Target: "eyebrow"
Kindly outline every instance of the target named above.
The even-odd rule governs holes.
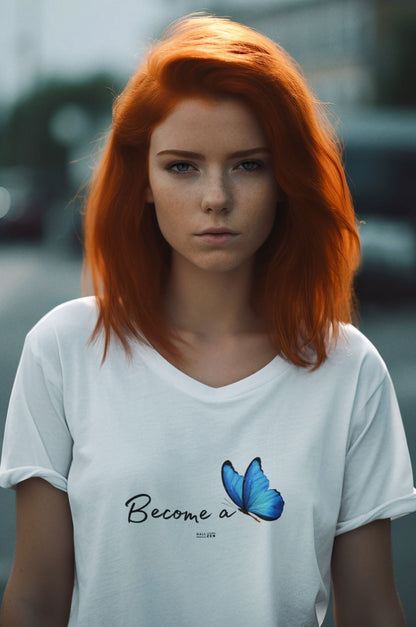
[[[157,153],[157,156],[170,155],[198,159],[204,159],[204,156],[202,154],[190,151],[175,149],[167,149]],[[250,156],[259,153],[265,153],[269,154],[272,152],[266,147],[256,147],[248,149],[245,150],[237,151],[227,156],[230,158],[238,158]]]

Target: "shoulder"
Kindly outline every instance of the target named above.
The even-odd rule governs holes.
[[[360,359],[372,359],[379,360],[381,358],[376,348],[370,340],[357,328],[351,324],[340,324],[339,331],[339,335],[331,351],[339,352],[346,355]]]
[[[29,344],[35,354],[42,354],[46,351],[58,351],[63,347],[81,343],[86,346],[97,322],[98,310],[95,297],[90,296],[76,299],[64,303],[54,308],[39,320],[26,336],[26,344]]]
[[[92,331],[97,320],[97,305],[95,297],[89,296],[68,301],[61,304],[54,308],[42,317],[34,326],[27,336],[40,335],[44,333],[49,333],[52,329],[58,333],[64,330],[73,331]]]
[[[376,389],[385,379],[388,374],[386,365],[384,361],[376,348],[366,336],[351,324],[341,324],[338,338],[331,343],[327,361],[321,367],[329,373],[332,372],[336,373],[345,380],[345,383],[354,381],[364,383],[370,388]]]

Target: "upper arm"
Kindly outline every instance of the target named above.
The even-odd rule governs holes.
[[[16,545],[14,562],[11,575],[5,592],[1,614],[1,626],[7,627],[17,625],[66,625],[68,621],[74,578],[74,558],[72,521],[67,494],[41,479],[34,478],[22,482],[17,487]]]
[[[405,622],[395,582],[392,557],[389,520],[378,520],[354,530],[337,536],[334,543],[331,567],[335,617],[337,627],[352,626],[358,627],[403,627]]]

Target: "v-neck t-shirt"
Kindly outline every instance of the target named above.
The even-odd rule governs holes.
[[[234,626],[312,627],[323,623],[330,592],[330,562],[334,537],[380,518],[391,518],[416,510],[409,454],[396,398],[386,366],[372,344],[355,328],[347,324],[324,364],[314,371],[297,367],[278,356],[264,367],[240,381],[215,389],[181,372],[146,343],[133,342],[131,359],[114,339],[102,364],[103,338],[88,342],[98,317],[95,298],[88,297],[62,304],[44,317],[27,335],[12,394],[6,425],[0,473],[0,486],[11,487],[31,477],[40,477],[68,494],[73,521],[76,572],[69,627],[160,626],[171,625],[212,627],[227,623]]]

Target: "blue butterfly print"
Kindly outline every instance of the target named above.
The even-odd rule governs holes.
[[[224,487],[228,495],[237,506],[241,512],[250,515],[254,515],[264,520],[270,521],[278,519],[282,514],[284,503],[282,496],[277,490],[269,489],[269,481],[262,469],[261,464],[261,459],[257,456],[249,465],[245,473],[244,477],[238,474],[234,469],[230,461],[225,461],[222,467],[222,479]]]

